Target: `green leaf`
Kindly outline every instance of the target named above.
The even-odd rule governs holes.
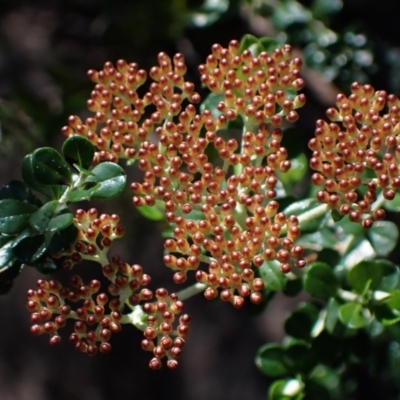
[[[352,267],[347,275],[347,279],[349,283],[354,289],[357,293],[364,294],[366,289],[371,289],[373,290],[377,288],[382,278],[383,273],[383,269],[380,261],[374,260],[367,260],[359,263]]]
[[[15,199],[23,201],[32,202],[34,197],[28,185],[21,181],[13,180],[6,185],[0,188],[0,200],[7,199]]]
[[[276,39],[271,37],[263,37],[258,40],[260,45],[262,46],[263,50],[270,54],[276,49],[280,47],[281,47],[281,43]]]
[[[30,234],[30,229],[26,229],[17,236],[18,237],[13,236],[5,237],[0,235],[1,240],[0,255],[0,268],[5,267],[11,263],[15,258],[13,253],[13,249],[18,242]]]
[[[33,174],[35,178],[40,184],[49,185],[55,185],[72,184],[72,174],[67,164],[60,154],[55,149],[48,147],[38,149],[32,153],[32,162]]]
[[[255,362],[257,367],[266,375],[272,377],[278,377],[287,374],[288,370],[283,361],[284,357],[285,350],[278,344],[267,344],[259,348],[256,355]]]
[[[288,216],[294,215],[299,216],[303,214],[308,211],[312,210],[321,205],[315,198],[309,198],[298,201],[294,202],[284,209],[283,212]],[[321,215],[320,217],[304,222],[301,226],[302,232],[313,231],[317,231],[319,228],[323,219],[325,218],[325,215]]]
[[[367,233],[367,235],[377,255],[382,256],[386,256],[393,250],[396,245],[397,241],[399,237],[399,232],[397,226],[393,222],[389,221],[376,221],[371,228]]]
[[[61,230],[57,230],[49,231],[45,233],[45,245],[48,252],[54,254],[61,253],[67,250],[76,240],[78,231],[74,224],[72,224]]]
[[[71,191],[68,195],[68,201],[71,202],[75,202],[86,201],[90,200],[95,190],[95,188],[91,188],[93,189],[83,190],[79,189]]]
[[[343,6],[343,4],[342,0],[314,0],[312,6],[311,5],[311,10],[315,19],[319,19],[323,20],[330,17],[334,14],[340,11]]]
[[[229,0],[204,0],[203,4],[197,12],[193,12],[190,14],[191,18],[191,22],[197,27],[205,27],[211,25],[217,21],[228,11],[230,3]]]
[[[59,204],[57,200],[53,200],[45,204],[39,209],[31,215],[29,222],[32,227],[41,233],[45,232],[50,222],[57,210]]]
[[[293,186],[301,181],[304,177],[307,172],[308,168],[308,160],[304,153],[300,153],[297,157],[290,159],[291,165],[290,170],[284,173],[279,172],[278,175],[279,179],[285,187],[289,186],[289,188],[293,188]]]
[[[296,243],[296,244],[309,246],[320,246],[325,249],[334,249],[337,245],[337,238],[334,232],[330,229],[326,227],[322,227],[322,228],[315,232],[306,234],[302,234]]]
[[[346,343],[344,339],[333,335],[324,330],[313,340],[311,344],[312,350],[317,357],[319,362],[326,365],[330,365],[334,366],[340,359],[342,355],[345,350]]]
[[[111,199],[119,195],[123,191],[126,181],[126,176],[125,172],[118,164],[110,162],[102,162],[92,169],[92,174],[85,181],[85,185],[90,183],[97,184],[94,188],[94,190],[91,197],[97,199]]]
[[[83,168],[88,169],[91,165],[95,151],[94,145],[85,137],[78,135],[72,135],[65,141],[62,148],[62,152],[65,158],[71,165],[75,163]]]
[[[222,113],[217,109],[217,105],[221,102],[224,101],[224,94],[214,93],[209,93],[205,99],[202,102],[200,106],[200,111],[204,113],[204,110],[210,110],[212,114],[215,119],[219,119],[218,118]]]
[[[335,295],[339,287],[339,283],[336,277],[331,268],[328,264],[320,262],[315,262],[309,267],[304,276],[304,287],[307,293],[316,298],[325,300]]]
[[[296,341],[288,346],[287,346],[284,359],[285,363],[293,374],[304,373],[308,373],[315,365],[317,361],[315,355],[311,350],[311,345]]]
[[[303,288],[303,284],[301,279],[288,279],[285,287],[283,291],[283,293],[287,296],[292,297],[296,296],[301,292]]]
[[[164,203],[158,200],[156,200],[156,204],[153,206],[144,205],[144,206],[137,207],[137,210],[146,218],[153,221],[161,221],[165,219],[164,207]]]
[[[384,208],[389,211],[396,212],[400,212],[400,193],[396,193],[395,198],[392,200],[385,200],[384,204]]]
[[[46,232],[51,232],[63,230],[73,223],[73,214],[69,212],[65,212],[65,213],[60,214],[51,219],[48,226],[46,230]]]
[[[276,30],[281,31],[287,30],[291,25],[295,24],[299,24],[304,25],[311,21],[312,15],[310,11],[298,2],[293,0],[288,0],[284,2],[279,2],[275,8],[274,6],[274,12],[271,19],[273,25]]]
[[[29,219],[32,213],[36,211],[37,207],[34,205],[20,200],[12,199],[5,199],[0,201],[0,232],[7,234],[15,234],[20,232],[24,229],[29,225]]]
[[[39,232],[42,233],[50,232],[58,230],[62,230],[73,223],[73,215],[68,211],[70,210],[64,208],[60,213],[58,200],[54,200],[47,203],[38,210],[31,216],[30,221],[31,226]]]
[[[44,245],[44,235],[37,235],[33,236],[28,236],[22,239],[19,243],[14,246],[13,250],[13,254],[23,263],[29,264],[37,260],[44,255],[46,249]]]
[[[262,44],[261,46],[259,39],[256,37],[250,34],[245,34],[240,41],[239,54],[242,54],[245,50],[249,50],[253,55],[253,56],[257,56],[264,48]]]
[[[358,329],[363,328],[367,325],[367,321],[365,317],[364,317],[362,313],[363,309],[361,304],[351,302],[343,305],[339,308],[339,317],[342,322],[346,326],[351,329]]]
[[[400,316],[398,310],[395,308],[390,306],[389,301],[388,303],[375,305],[371,308],[372,311],[377,320],[385,326],[390,326],[396,324],[400,321]],[[394,298],[392,303],[396,308],[398,305],[397,303],[398,299]],[[397,295],[394,296],[397,297]]]
[[[268,393],[268,400],[300,400],[304,397],[303,390],[304,385],[296,379],[289,379],[285,380],[279,380],[274,382],[270,387]]]
[[[319,312],[317,307],[310,303],[301,303],[297,309],[286,319],[284,326],[286,333],[291,336],[295,338],[307,341],[311,338],[311,331],[314,325],[318,318]]]
[[[23,159],[21,172],[23,179],[29,187],[51,198],[58,198],[58,196],[61,186],[56,186],[44,185],[40,183],[36,178],[34,174],[33,166],[32,161],[34,155],[30,154]]]
[[[387,303],[388,306],[393,309],[400,311],[400,290],[398,289],[391,291],[390,293],[390,297]]]
[[[386,292],[389,292],[399,286],[400,278],[399,273],[400,273],[399,269],[396,265],[391,262],[387,260],[379,260],[382,270],[382,277],[377,289],[378,290]]]
[[[265,290],[276,291],[281,291],[285,288],[287,280],[286,275],[281,272],[280,267],[280,262],[273,260],[275,261],[265,261],[258,269],[260,276],[263,280],[265,285]]]

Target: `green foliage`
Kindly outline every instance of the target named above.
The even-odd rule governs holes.
[[[94,146],[85,138],[78,136],[72,136],[65,141],[62,150],[63,156],[54,149],[46,147],[38,149],[24,158],[22,166],[22,176],[25,181],[13,181],[4,186],[0,190],[0,292],[5,293],[11,288],[12,282],[19,274],[25,265],[33,266],[42,273],[53,272],[59,268],[59,262],[52,257],[55,255],[60,255],[69,249],[76,241],[78,232],[72,212],[68,209],[68,203],[92,199],[110,199],[119,195],[124,188],[126,180],[125,171],[117,164],[110,162],[103,162],[93,167],[91,166],[95,150]],[[42,195],[41,199],[33,194],[33,190]],[[70,169],[69,162],[78,173]]]

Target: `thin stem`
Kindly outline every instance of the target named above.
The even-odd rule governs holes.
[[[178,292],[177,294],[180,300],[186,300],[200,293],[204,292],[204,291],[208,286],[209,285],[202,283],[198,282]]]

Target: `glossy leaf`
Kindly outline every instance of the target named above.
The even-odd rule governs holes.
[[[77,164],[81,167],[87,169],[91,166],[95,150],[94,146],[86,137],[78,135],[73,135],[68,138],[64,143],[62,148],[62,152],[66,160],[71,164]]]
[[[258,349],[255,360],[255,362],[258,368],[266,375],[272,377],[276,377],[283,376],[287,374],[288,370],[284,363],[284,355],[285,351],[280,345],[276,344],[267,344]]]
[[[40,184],[49,185],[53,185],[72,184],[72,174],[67,164],[60,154],[55,149],[48,147],[44,147],[36,150],[32,155],[32,162],[33,174],[35,178]]]
[[[219,119],[218,118],[222,113],[218,110],[217,105],[225,99],[223,94],[215,93],[209,93],[206,98],[202,101],[200,108],[201,113],[205,110],[209,110],[212,114],[215,119]]]
[[[26,263],[28,264],[37,260],[44,255],[46,249],[44,245],[44,235],[36,235],[34,236],[28,236],[22,239],[19,243],[15,245],[13,249],[13,253],[22,263]]]
[[[264,282],[266,290],[275,291],[281,291],[286,287],[287,277],[281,272],[280,267],[280,263],[276,261],[264,261],[264,263],[260,266],[258,270],[260,275]]]
[[[364,327],[367,325],[367,321],[362,313],[363,309],[361,304],[350,302],[348,303],[343,305],[339,309],[339,317],[345,326],[351,329],[359,329]]]
[[[379,261],[371,260],[367,260],[359,263],[350,269],[347,278],[349,283],[354,289],[357,293],[363,294],[367,288],[371,289],[373,290],[377,288],[382,278],[383,273],[383,269]]]
[[[399,237],[399,232],[397,226],[393,222],[389,221],[376,221],[367,234],[368,237],[377,255],[381,256],[385,256],[389,254],[394,248],[396,244]]]
[[[58,215],[51,219],[47,228],[46,232],[50,232],[59,231],[64,229],[73,223],[73,214],[69,212],[65,212]]]
[[[7,199],[14,199],[31,202],[34,197],[28,185],[21,181],[14,180],[0,188],[0,200]]]
[[[24,229],[29,225],[29,219],[33,212],[37,211],[37,206],[25,202],[20,200],[12,199],[5,199],[0,201],[0,232],[7,234],[15,234],[20,232]]]
[[[289,369],[291,370],[292,374],[305,373],[309,373],[310,371],[315,365],[317,361],[315,355],[311,350],[310,345],[297,341],[286,347],[285,358],[285,362]]]
[[[315,198],[309,198],[298,201],[294,202],[284,209],[283,211],[285,215],[289,216],[293,215],[298,216],[321,205]],[[325,215],[313,219],[302,224],[302,232],[313,231],[318,230],[320,225],[322,221],[325,217]]]
[[[261,37],[263,38],[259,38],[258,40],[263,49],[264,50],[269,53],[271,53],[276,49],[280,47],[281,47],[281,43],[276,39],[272,37]]]
[[[31,215],[29,222],[32,227],[36,230],[41,233],[45,232],[47,228],[49,223],[53,217],[57,210],[59,204],[57,200],[53,200],[45,204],[39,209]]]
[[[316,262],[311,264],[304,277],[304,287],[307,293],[316,298],[321,299],[329,299],[330,297],[334,297],[339,287],[339,283],[336,277],[331,268],[328,264],[320,262]]]
[[[95,199],[111,199],[119,195],[123,190],[125,185],[126,179],[126,175],[124,170],[117,164],[110,162],[102,162],[92,169],[92,174],[85,180],[85,184],[98,184],[92,189],[94,189],[91,197]]]
[[[264,48],[260,43],[259,39],[256,37],[250,34],[245,34],[240,41],[239,54],[243,53],[243,51],[248,50],[254,55],[252,56],[257,56]]]
[[[287,380],[279,380],[274,382],[271,386],[268,393],[268,400],[301,400],[304,396],[303,392],[302,394],[303,384],[296,379],[289,379]]]
[[[314,305],[310,303],[303,303],[293,312],[292,312],[285,322],[284,327],[287,334],[295,338],[307,341],[311,338],[311,331],[314,325],[318,318],[319,312],[318,308]]]
[[[90,200],[95,190],[93,187],[92,189],[82,190],[80,189],[71,191],[68,195],[68,201],[71,202],[75,202],[86,201]]]
[[[61,230],[48,231],[45,235],[45,245],[48,252],[56,254],[67,250],[75,241],[77,237],[77,228],[72,224],[67,227]]]
[[[34,174],[32,161],[33,157],[33,154],[29,154],[23,159],[21,172],[24,180],[29,187],[51,198],[58,198],[58,193],[60,190],[60,186],[56,186],[44,185],[40,183],[36,178]]]

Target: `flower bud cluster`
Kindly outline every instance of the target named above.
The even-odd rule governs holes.
[[[163,358],[167,358],[167,366],[174,370],[178,365],[178,361],[176,360],[179,356],[185,343],[185,338],[189,332],[189,328],[190,318],[188,314],[182,314],[177,321],[177,314],[181,313],[183,309],[183,304],[178,298],[177,294],[168,294],[167,290],[160,288],[155,293],[157,301],[154,304],[149,302],[143,305],[143,310],[148,314],[144,334],[145,339],[142,340],[142,348],[146,351],[151,351],[154,355],[149,364],[150,368],[155,369],[161,368]]]
[[[293,244],[300,234],[297,218],[278,213],[278,203],[271,200],[276,197],[277,173],[289,171],[290,167],[287,150],[281,145],[283,133],[279,127],[283,122],[283,116],[289,121],[297,120],[294,109],[304,105],[304,95],[297,95],[292,102],[289,98],[293,92],[301,89],[305,84],[299,76],[300,59],[289,61],[291,46],[276,50],[271,56],[264,52],[255,58],[248,52],[238,55],[238,42],[232,41],[227,50],[218,45],[213,46],[213,54],[207,59],[207,63],[199,67],[202,82],[217,94],[224,94],[226,100],[218,105],[218,118],[207,108],[199,114],[191,103],[175,118],[154,129],[159,139],[158,145],[148,140],[142,143],[138,152],[138,166],[143,172],[143,182],[132,182],[131,187],[134,206],[156,206],[157,201],[164,203],[166,220],[174,226],[173,237],[165,242],[166,255],[163,262],[175,271],[174,278],[175,283],[185,283],[188,270],[198,270],[201,261],[209,263],[209,273],[200,272],[196,275],[198,280],[209,285],[204,295],[210,299],[218,296],[238,307],[242,306],[244,297],[250,296],[251,301],[260,303],[263,281],[255,276],[253,268],[262,265],[264,261],[279,260],[283,272],[288,272],[292,266],[304,267],[301,247]],[[246,122],[241,144],[235,138],[223,138],[220,130],[226,128],[228,121],[237,119],[240,115]],[[211,153],[217,154],[221,163],[208,158]]]
[[[195,106],[201,101],[193,83],[185,81],[186,65],[182,53],[171,58],[163,52],[158,55],[158,64],[147,73],[135,64],[120,60],[114,65],[108,61],[100,71],[89,70],[88,75],[96,84],[87,105],[93,115],[83,122],[78,116],[71,116],[62,131],[67,136],[78,134],[87,137],[97,148],[92,164],[104,161],[116,162],[122,158],[135,161],[144,178],[131,184],[134,205],[156,207],[162,204],[166,219],[173,228],[173,236],[165,241],[165,264],[174,271],[173,279],[177,284],[185,282],[189,271],[194,271],[197,281],[207,286],[204,294],[207,299],[219,298],[241,308],[246,298],[257,304],[261,302],[265,283],[255,270],[266,262],[279,261],[283,273],[305,265],[302,247],[295,244],[300,235],[298,218],[279,212],[276,199],[280,173],[288,172],[291,166],[286,148],[282,146],[282,125],[298,120],[297,109],[305,105],[305,95],[296,93],[304,87],[304,81],[300,77],[301,59],[291,59],[291,48],[288,44],[270,53],[262,52],[255,57],[248,49],[240,53],[239,42],[231,41],[227,49],[216,43],[205,63],[199,66],[200,80],[220,101],[212,111],[204,103],[200,110]],[[151,303],[153,293],[145,287],[151,281],[138,265],[130,266],[115,256],[109,263],[106,254],[114,239],[123,236],[124,229],[116,215],[99,215],[96,209],[76,211],[75,223],[79,230],[77,243],[63,266],[69,268],[83,259],[98,261],[102,266],[102,272],[109,281],[108,292],[93,298],[94,294],[75,277],[76,283],[72,292],[66,289],[50,290],[47,284],[29,293],[29,309],[35,314],[33,331],[39,334],[45,332],[58,339],[57,329],[44,328],[53,315],[77,319],[71,340],[79,350],[92,354],[109,349],[109,336],[120,329],[124,303],[134,308],[142,302],[147,317],[142,348],[154,352],[150,367],[157,370],[166,356],[169,368],[175,368],[191,319],[185,314],[176,319],[183,306],[177,295],[158,288],[155,303]],[[243,121],[242,137],[237,141],[228,130],[230,121]],[[64,302],[81,302],[75,312]],[[146,91],[137,91],[148,80],[148,74],[151,80]],[[49,312],[49,298],[58,302]]]
[[[292,95],[305,87],[305,81],[299,76],[302,63],[300,58],[291,59],[292,48],[289,44],[276,49],[270,54],[264,51],[254,58],[250,50],[246,50],[239,54],[240,43],[233,39],[227,49],[218,44],[212,45],[212,54],[207,57],[206,63],[199,66],[199,71],[201,75],[201,82],[209,88],[212,93],[223,95],[224,100],[219,103],[217,108],[221,113],[219,120],[221,126],[227,121],[234,120],[239,115],[257,125],[264,123],[269,123],[274,127],[281,126],[284,118],[289,122],[296,122],[299,114],[294,110],[305,104],[305,96],[301,94],[296,96]]]
[[[312,183],[325,188],[317,193],[317,198],[320,202],[328,204],[331,208],[336,209],[343,215],[349,215],[350,220],[361,223],[364,228],[368,228],[372,226],[374,220],[379,220],[385,217],[384,210],[373,206],[380,192],[385,200],[392,200],[400,186],[399,162],[400,158],[400,100],[393,94],[388,95],[385,91],[375,91],[371,85],[362,85],[356,82],[351,85],[351,94],[348,98],[342,94],[338,94],[336,102],[337,108],[329,108],[326,113],[331,122],[318,120],[314,138],[310,140],[309,146],[313,153],[310,163],[311,168],[317,171],[312,177]]]
[[[158,65],[150,69],[149,75],[153,81],[149,86],[148,91],[141,97],[136,90],[148,80],[148,74],[135,63],[128,64],[125,60],[118,60],[115,66],[110,62],[105,63],[103,70],[99,71],[89,70],[88,76],[96,85],[87,104],[88,110],[95,114],[84,122],[77,116],[70,116],[67,126],[62,129],[63,134],[67,136],[75,134],[86,136],[98,149],[93,162],[109,161],[116,162],[120,158],[137,159],[137,152],[141,143],[145,141],[156,126],[177,115],[182,111],[182,103],[186,98],[191,104],[200,102],[200,96],[195,92],[193,83],[183,80],[187,69],[183,55],[179,53],[171,59],[166,53],[159,53],[158,58]]]
[[[27,308],[32,313],[31,318],[32,323],[31,332],[36,335],[46,334],[50,336],[49,343],[53,345],[60,343],[61,339],[58,334],[58,330],[65,327],[68,319],[76,320],[74,324],[74,330],[69,339],[74,344],[76,349],[89,355],[95,355],[99,351],[107,354],[111,349],[110,340],[112,333],[118,333],[121,329],[119,322],[121,317],[120,306],[118,300],[109,300],[107,294],[101,293],[96,296],[101,286],[99,281],[93,280],[87,285],[83,284],[80,276],[74,275],[71,279],[72,288],[63,287],[60,282],[53,280],[48,281],[41,280],[37,281],[37,290],[29,290]],[[70,307],[74,303],[79,303],[79,307],[74,310]],[[104,307],[108,304],[109,311]]]
[[[64,269],[71,269],[75,264],[79,263],[82,259],[97,260],[101,253],[104,257],[115,240],[121,238],[125,234],[125,229],[123,225],[119,223],[119,216],[115,214],[112,215],[104,214],[99,215],[98,210],[93,207],[87,211],[80,209],[76,210],[74,221],[75,225],[78,229],[78,236],[73,248],[68,252],[68,256],[63,263]]]
[[[145,287],[150,283],[150,277],[143,273],[142,267],[136,264],[131,266],[121,261],[119,257],[113,257],[110,263],[103,266],[103,273],[111,282],[108,287],[107,293],[103,292],[98,294],[101,287],[100,281],[92,280],[88,285],[84,285],[80,276],[74,275],[71,279],[71,288],[63,287],[60,282],[54,280],[46,281],[40,279],[37,283],[38,290],[29,290],[27,308],[32,314],[31,319],[32,323],[31,332],[36,335],[46,333],[50,335],[50,344],[57,344],[62,340],[58,334],[58,329],[65,327],[68,319],[75,320],[74,331],[69,338],[74,345],[76,349],[89,355],[95,355],[99,351],[105,353],[111,351],[110,339],[112,334],[120,332],[123,315],[122,312],[126,302],[133,307],[143,301],[152,300],[153,292]]]

